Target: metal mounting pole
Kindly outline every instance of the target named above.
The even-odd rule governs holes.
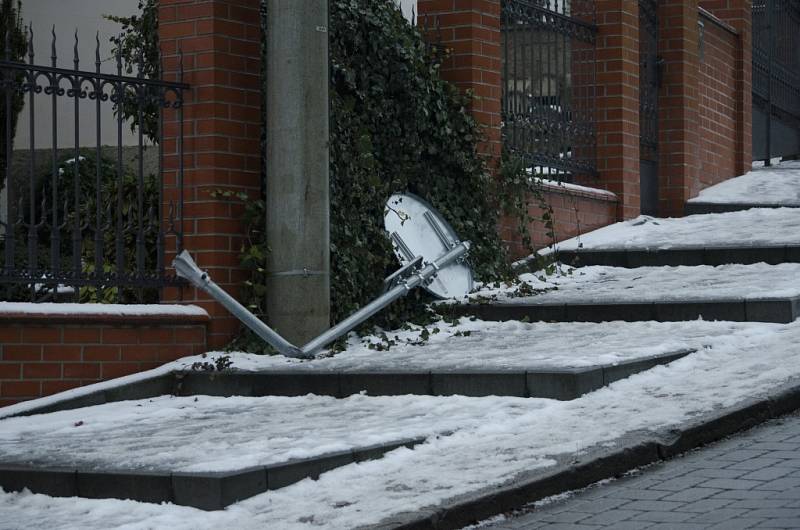
[[[267,258],[267,313],[270,324],[294,343],[304,343],[328,328],[330,324],[329,185],[328,0],[267,0],[267,21],[266,25],[267,55],[266,75],[267,81],[266,236],[270,251]]]

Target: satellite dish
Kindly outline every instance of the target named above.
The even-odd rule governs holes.
[[[388,200],[385,209],[385,228],[389,234],[394,251],[403,266],[407,266],[421,256],[423,263],[432,263],[459,244],[460,240],[453,229],[432,206],[422,199],[410,193],[393,194]],[[432,280],[424,285],[427,290],[439,298],[463,297],[471,291],[473,286],[473,278],[471,268],[464,260],[457,260],[442,268]]]

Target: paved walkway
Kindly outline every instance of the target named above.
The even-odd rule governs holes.
[[[612,528],[616,530],[637,529],[663,530],[718,529],[730,530],[760,528],[800,529],[800,413],[766,423],[767,424],[708,447],[694,451],[665,463],[655,465],[615,481],[592,487],[566,499],[533,508],[525,513],[487,527],[498,529],[562,529],[583,530]]]

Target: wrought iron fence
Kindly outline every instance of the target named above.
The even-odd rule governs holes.
[[[594,175],[596,171],[596,119],[594,110],[596,55],[596,33],[595,2],[591,0],[503,0],[501,15],[502,45],[502,129],[504,148],[512,154],[522,158],[535,174],[568,182],[578,175]]]
[[[56,53],[56,35],[53,29],[50,66],[35,64],[33,28],[28,28],[26,60],[12,57],[8,31],[0,66],[0,103],[5,109],[5,165],[0,170],[0,183],[6,182],[5,202],[0,209],[0,300],[125,302],[158,300],[160,288],[179,282],[165,272],[165,248],[168,241],[180,250],[182,243],[182,201],[183,169],[182,148],[183,96],[188,84],[144,78],[142,57],[124,71],[136,71],[136,76],[123,75],[123,59],[118,51],[115,57],[116,73],[101,73],[100,42],[97,38],[94,71],[81,70],[76,33],[72,68],[59,68]],[[162,179],[162,148],[163,112],[167,108],[177,109],[179,138],[175,149],[179,162],[176,174],[178,197],[165,203]],[[24,100],[28,129],[28,147],[15,153],[12,129],[12,108],[20,98]],[[66,146],[59,146],[60,101],[74,108],[74,134]],[[43,149],[36,149],[37,113],[41,107],[50,114],[51,145]],[[117,145],[101,146],[101,116],[114,115]],[[139,125],[150,120],[152,129],[135,128],[135,146],[123,147],[123,131],[131,126],[124,114],[136,116]],[[157,167],[150,173],[145,172],[145,154],[157,150]],[[82,125],[94,113],[94,133]],[[133,165],[124,160],[123,151],[134,150]],[[48,158],[44,172],[36,157]],[[81,139],[87,139],[92,147],[81,147]],[[24,168],[14,158],[26,158]],[[146,135],[151,137],[151,145],[146,145]]]
[[[771,156],[790,154],[798,154],[798,143],[800,143],[800,3],[795,0],[754,0],[752,5],[753,23],[753,101],[756,111],[761,110],[766,118],[766,126],[754,129],[754,151],[759,152],[767,159]],[[792,132],[797,139],[794,145],[779,145],[786,140],[773,138],[774,130],[780,131],[781,127]],[[795,151],[791,153],[784,152],[788,149]],[[780,124],[772,123],[775,118]]]

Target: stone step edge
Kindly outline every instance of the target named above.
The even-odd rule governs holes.
[[[152,503],[166,502],[208,510],[220,510],[229,505],[269,490],[276,490],[308,478],[315,480],[323,473],[348,464],[378,459],[389,452],[402,447],[412,448],[426,441],[425,436],[408,439],[320,455],[320,456],[234,471],[216,472],[169,472],[126,470],[105,470],[64,467],[40,467],[0,463],[0,487],[6,491],[20,491],[25,488],[32,492],[58,497],[78,497],[99,499],[116,498]]]
[[[676,351],[628,360],[618,363],[575,368],[514,369],[394,371],[347,371],[313,372],[288,371],[246,372],[219,374],[206,374],[195,372],[178,373],[179,385],[176,395],[194,395],[201,394],[227,396],[233,395],[256,396],[270,395],[297,396],[308,394],[325,395],[342,398],[363,392],[370,396],[415,395],[447,396],[458,395],[481,397],[492,395],[563,400],[571,400],[608,385],[613,382],[660,365],[664,365],[693,353],[695,349],[684,349]]]
[[[685,215],[693,215],[715,213],[722,213],[747,210],[757,208],[766,208],[770,209],[783,208],[795,208],[800,207],[800,204],[779,204],[765,203],[759,204],[743,202],[739,203],[719,203],[696,201],[687,201],[684,208]]]
[[[508,395],[508,375],[515,376],[528,394],[529,384],[538,383],[539,391],[519,397],[541,397],[566,400],[573,399],[618,380],[662,364],[666,364],[693,353],[694,349],[683,349],[677,351],[634,359],[614,365],[600,365],[582,368],[549,369],[540,371],[524,370],[517,372],[502,371],[483,372],[495,380],[493,386],[504,395]],[[189,392],[189,383],[202,382],[212,388],[214,383],[241,386],[231,377],[236,376],[241,380],[250,378],[251,385],[260,374],[256,372],[222,372],[176,371],[108,389],[98,390],[26,410],[6,417],[27,416],[80,408],[127,400],[147,399],[165,395],[197,395]],[[414,380],[419,384],[421,379],[431,381],[435,373],[444,376],[438,379],[439,384],[449,384],[451,389],[458,389],[456,385],[459,381],[463,390],[468,390],[469,384],[480,378],[481,372],[331,372],[326,375],[293,371],[260,373],[262,378],[281,378],[284,385],[295,384],[297,380],[305,377],[307,385],[314,384],[316,392],[309,392],[308,385],[300,391],[259,395],[303,395],[310,393],[343,397],[340,380],[344,376],[352,376],[356,386],[374,379],[397,386],[391,378],[405,378],[404,384]],[[356,389],[351,385],[347,395],[360,392],[363,388]],[[245,386],[235,390],[242,393],[247,390]],[[397,392],[380,394],[397,396]],[[422,395],[437,395],[429,392]],[[248,395],[239,393],[229,395]]]
[[[800,410],[800,382],[795,382],[775,391],[765,398],[747,401],[668,432],[651,433],[634,442],[623,443],[616,449],[597,452],[595,457],[576,463],[563,462],[547,472],[533,471],[504,485],[457,497],[438,506],[396,515],[368,527],[373,529],[434,530],[460,528],[522,507],[530,503],[555,495],[584,488],[602,480],[618,477],[631,470],[672,458],[693,449],[719,440],[767,421]]]
[[[764,245],[760,244],[739,246],[731,245],[684,247],[660,249],[598,249],[560,250],[556,252],[555,258],[564,264],[578,266],[588,266],[592,265],[634,268],[649,266],[697,266],[701,265],[716,266],[728,264],[753,264],[763,262],[773,265],[784,263],[800,263],[800,245]],[[536,260],[530,257],[515,263],[514,268],[517,273],[527,272],[536,264]]]
[[[506,303],[456,304],[447,306],[446,313],[450,316],[473,316],[490,321],[507,321],[512,320],[552,322],[594,322],[623,321],[632,322],[653,321],[666,322],[689,321],[700,319],[745,322],[791,323],[800,317],[800,297],[754,299],[722,299],[702,301],[633,301],[629,302],[621,301],[574,303]]]

